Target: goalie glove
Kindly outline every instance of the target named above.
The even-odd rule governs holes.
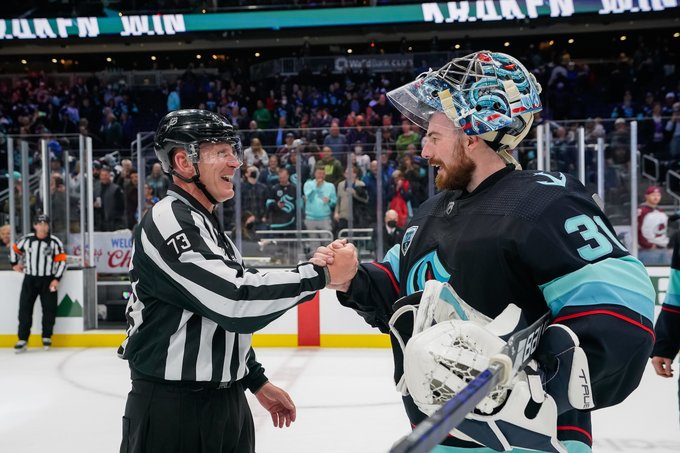
[[[500,337],[515,330],[522,321],[521,309],[511,304],[496,318],[485,325],[457,319],[443,321],[414,335],[406,344],[404,356],[404,383],[415,403],[424,414],[431,415],[441,406],[464,388],[480,373],[488,368],[492,356],[500,352],[506,342]],[[557,439],[557,408],[553,399],[544,392],[535,362],[532,366],[516,375],[507,385],[495,387],[457,429],[450,433],[459,439],[475,442],[497,451],[510,451],[513,447],[550,452],[566,452],[565,448]]]

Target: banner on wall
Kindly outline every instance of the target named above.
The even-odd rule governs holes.
[[[77,38],[94,38],[106,35],[116,35],[124,37],[161,36],[195,32],[258,29],[309,28],[316,27],[370,25],[425,22],[442,23],[473,23],[477,22],[529,20],[540,18],[557,19],[586,14],[635,16],[646,13],[666,11],[678,7],[678,0],[487,0],[366,7],[330,8],[312,8],[297,10],[261,11],[225,13],[188,14],[123,15],[110,17],[26,18],[0,19],[0,40],[21,40]]]
[[[132,232],[129,230],[121,230],[114,232],[95,232],[93,241],[94,245],[94,264],[98,273],[116,273],[127,274],[129,269],[130,260],[132,255]],[[67,250],[67,255],[82,256],[81,238],[79,234],[69,235]]]

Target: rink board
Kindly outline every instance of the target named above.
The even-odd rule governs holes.
[[[389,336],[381,333],[367,325],[354,311],[340,305],[333,290],[324,289],[320,291],[314,299],[291,310],[253,336],[253,345],[257,347],[299,347],[384,348],[390,345]],[[118,347],[125,337],[124,330],[85,330],[83,322],[83,272],[78,270],[67,270],[58,289],[58,310],[53,339],[53,347]],[[12,347],[16,341],[17,317],[20,291],[23,275],[12,271],[0,271],[0,286],[2,293],[0,308],[0,347]],[[658,295],[657,305],[663,301],[668,284],[669,267],[647,267]],[[28,346],[40,346],[40,325],[42,312],[39,299],[35,303],[32,332]]]

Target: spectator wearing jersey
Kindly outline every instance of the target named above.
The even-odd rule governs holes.
[[[33,309],[36,298],[40,296],[43,315],[42,320],[42,343],[44,348],[48,350],[52,343],[51,339],[56,316],[57,304],[57,289],[66,267],[66,255],[61,241],[56,237],[50,234],[49,217],[45,215],[39,215],[33,224],[34,232],[25,236],[12,246],[10,260],[13,270],[25,273],[20,296],[19,313],[18,342],[14,345],[15,352],[19,353],[26,350],[32,324]]]
[[[668,215],[658,208],[662,195],[660,186],[649,186],[645,192],[645,202],[640,205],[638,209],[638,258],[645,264],[666,265],[670,263],[670,255],[668,247],[669,242],[669,238],[667,234]]]

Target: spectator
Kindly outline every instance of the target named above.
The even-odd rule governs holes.
[[[124,186],[125,200],[125,213],[126,225],[128,229],[132,230],[134,226],[138,223],[138,215],[137,211],[138,207],[138,193],[139,177],[137,169],[133,167],[129,171],[129,182]]]
[[[347,143],[351,145],[360,144],[365,150],[372,150],[375,139],[375,134],[370,130],[365,128],[366,124],[366,121],[363,115],[357,115],[355,119],[355,126],[348,131],[347,136]]]
[[[153,189],[149,184],[144,184],[144,200],[145,204],[142,216],[157,203],[160,199],[154,194]]]
[[[242,205],[242,210],[252,212],[256,217],[256,225],[258,228],[267,221],[266,216],[266,203],[269,191],[268,186],[258,181],[259,171],[256,166],[249,166],[246,171],[246,180],[241,189]]]
[[[622,118],[631,119],[635,118],[638,114],[638,110],[635,104],[634,104],[632,95],[630,91],[626,91],[624,95],[622,103],[616,106],[612,112],[611,117],[614,118]]]
[[[289,173],[286,168],[279,168],[278,173],[279,177],[279,181],[269,192],[269,196],[266,202],[267,209],[269,217],[269,225],[272,230],[296,229],[296,186],[290,183]]]
[[[284,117],[279,117],[278,121],[278,125],[277,129],[273,132],[273,141],[275,146],[274,149],[277,150],[283,146],[286,140],[287,136],[287,119],[284,115]]]
[[[420,143],[421,137],[414,129],[416,126],[406,119],[402,120],[402,133],[398,137],[396,141],[396,149],[399,154],[399,158],[405,153],[409,144],[413,144],[419,147]]]
[[[622,118],[617,118],[613,127],[615,128],[610,137],[610,151],[606,157],[611,160],[611,162],[618,165],[627,163],[629,161],[630,147],[630,134],[626,120]]]
[[[100,172],[101,192],[100,231],[114,231],[125,228],[125,196],[121,187],[114,183],[111,169],[103,166]]]
[[[106,121],[100,130],[103,143],[106,147],[114,149],[120,147],[122,143],[122,126],[118,121],[115,114],[110,111],[106,116]]]
[[[356,143],[353,148],[355,157],[354,159],[356,164],[360,170],[360,177],[366,174],[370,166],[371,160],[369,156],[364,152],[364,145]]]
[[[280,165],[284,167],[287,163],[289,154],[294,147],[295,135],[291,132],[287,132],[285,138],[284,144],[277,149],[276,154],[278,156]]]
[[[365,214],[368,201],[368,194],[365,184],[359,178],[359,171],[358,167],[354,166],[346,172],[348,177],[340,182],[337,187],[337,202],[334,211],[334,219],[336,223],[336,236],[339,231],[348,227],[348,221],[351,214],[354,218],[354,228],[363,227],[362,223],[365,222]],[[352,199],[352,209],[350,209],[350,196]]]
[[[676,94],[673,92],[668,92],[665,96],[664,101],[664,105],[662,108],[662,116],[672,116],[674,109],[674,105],[676,102]]]
[[[648,117],[640,121],[640,141],[646,145],[645,152],[655,154],[662,154],[666,152],[666,125],[667,121],[661,116],[661,104],[655,101]]]
[[[670,154],[673,159],[680,159],[680,102],[676,102],[673,106],[673,110],[672,115],[670,119],[666,125],[666,131],[670,133],[671,136],[670,141]]]
[[[57,175],[53,175],[50,179],[50,189],[52,200],[52,221],[53,233],[58,236],[62,240],[66,238],[67,231],[66,228],[66,204],[68,201],[65,184],[63,178]]]
[[[332,149],[328,146],[324,146],[321,151],[320,155],[321,159],[316,164],[316,168],[323,167],[326,181],[332,184],[336,187],[339,182],[343,179],[344,167],[342,163],[337,159],[333,155]]]
[[[258,180],[268,188],[272,187],[278,183],[278,179],[279,161],[278,156],[274,155],[269,156],[268,166],[259,172]]]
[[[250,146],[244,150],[244,154],[245,164],[248,166],[254,166],[260,169],[268,165],[269,159],[268,155],[262,146],[260,139],[256,137],[253,137],[250,142]]]
[[[270,126],[272,118],[270,111],[265,108],[264,102],[260,98],[257,101],[257,109],[253,113],[253,120],[256,121],[257,128],[262,129],[268,129]]]
[[[124,189],[130,182],[130,172],[133,167],[131,159],[122,159],[120,165],[119,171],[114,180],[114,182]]]
[[[662,211],[658,207],[662,197],[661,188],[657,186],[649,186],[645,192],[645,202],[640,205],[638,209],[638,245],[639,249],[638,256],[643,263],[648,264],[667,265],[670,261],[670,256],[668,248],[669,238],[667,235],[667,225],[670,218]],[[674,215],[673,219],[679,217]]]
[[[410,185],[400,170],[395,170],[392,174],[392,183],[389,187],[388,192],[389,208],[395,210],[398,214],[397,225],[403,229],[412,215],[411,205],[410,207],[411,193]]]
[[[302,150],[306,147],[301,139],[296,139],[293,147],[289,155],[289,160],[285,167],[288,171],[292,183],[295,185],[303,184],[306,180],[310,178],[310,167],[306,159],[302,158]],[[297,174],[297,162],[300,158],[300,175]]]
[[[152,165],[151,174],[148,175],[146,179],[146,183],[150,186],[154,194],[158,199],[162,199],[166,194],[169,184],[169,180],[167,176],[162,172],[162,168],[160,163],[157,162]]]
[[[343,159],[341,158],[346,158],[346,154],[348,149],[347,144],[347,139],[345,135],[340,133],[340,129],[338,123],[334,121],[330,126],[329,134],[325,136],[323,143],[325,147],[329,147],[331,149],[333,157]]]
[[[0,227],[0,269],[5,270],[11,269],[10,262],[11,238],[11,227],[9,224],[5,224]]]
[[[387,253],[395,244],[401,244],[404,233],[404,230],[398,226],[398,213],[394,210],[390,209],[385,212],[382,232],[382,246],[383,254]],[[374,230],[373,235],[373,242],[378,245],[378,237],[377,230]],[[381,262],[384,257],[376,257]]]
[[[325,180],[325,172],[323,167],[316,167],[314,174],[314,178],[305,182],[304,186],[305,208],[305,228],[308,230],[320,230],[332,232],[331,214],[337,201],[337,198],[335,186]],[[319,244],[324,242],[320,240]]]
[[[181,109],[180,88],[180,82],[178,82],[173,90],[169,92],[167,99],[167,111],[170,112]]]

